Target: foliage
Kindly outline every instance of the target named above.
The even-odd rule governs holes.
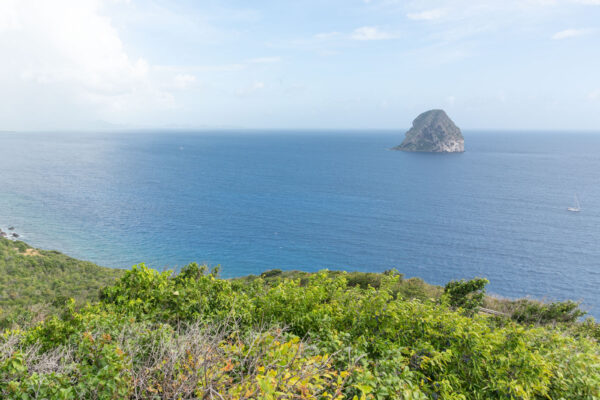
[[[443,291],[441,287],[429,284],[418,278],[414,278],[404,279],[404,275],[393,269],[380,273],[333,271],[324,271],[328,277],[344,276],[348,287],[360,286],[363,290],[370,286],[378,290],[381,286],[383,276],[397,276],[398,278],[392,286],[387,287],[395,297],[399,296],[405,299],[418,299],[423,300],[436,299],[440,297]],[[301,285],[306,285],[311,274],[306,272],[293,270],[284,271],[277,269],[264,271],[260,276],[264,283],[271,286],[276,284],[283,279],[300,279]],[[259,277],[252,275],[234,279],[238,281],[247,282],[256,281]]]
[[[196,263],[192,263],[183,269],[179,275],[175,275],[170,271],[159,272],[149,268],[142,264],[135,266],[122,277],[115,285],[107,287],[102,291],[101,296],[104,303],[137,318],[176,324],[182,321],[186,322],[195,321],[220,321],[230,317],[249,318],[248,311],[250,303],[244,293],[234,291],[234,287],[229,281],[217,278],[215,272],[208,274],[206,267],[199,267]]]
[[[596,323],[593,318],[589,318],[584,321],[580,321],[586,312],[581,309],[579,303],[569,300],[561,302],[554,302],[546,303],[536,300],[523,298],[514,300],[503,299],[487,296],[484,301],[484,307],[497,311],[505,315],[509,318],[521,324],[546,326],[551,325],[566,331],[571,335],[592,337],[600,341],[600,324]],[[501,325],[504,323],[502,318],[496,321]]]
[[[600,341],[600,324],[596,322],[593,318],[588,318],[580,323],[575,323],[567,324],[566,327],[568,334],[578,337],[588,337],[596,339],[596,341]]]
[[[2,353],[0,357],[0,393],[3,399],[32,399],[37,398],[60,399],[105,399],[126,397],[129,392],[130,380],[127,368],[127,357],[112,340],[108,334],[95,339],[90,332],[78,333],[78,343],[68,348],[60,346],[50,351],[40,354],[35,346],[27,347],[22,344],[20,332],[6,332],[2,338]]]
[[[472,315],[483,303],[485,295],[485,286],[490,282],[486,279],[480,278],[476,278],[468,281],[463,280],[457,281],[452,281],[447,284],[444,289],[444,298],[448,300],[449,305],[456,309],[459,308]]]
[[[14,355],[30,354],[27,368],[15,373],[14,361],[3,363],[1,390],[8,399],[15,393],[29,393],[34,382],[47,390],[64,389],[61,382],[71,382],[80,389],[74,395],[100,396],[92,390],[110,390],[110,396],[119,397],[126,390],[130,398],[202,398],[216,391],[226,398],[299,398],[416,399],[597,398],[600,394],[600,350],[596,341],[584,335],[571,335],[553,327],[529,327],[507,320],[500,326],[485,316],[463,314],[465,304],[474,304],[485,283],[451,287],[448,296],[463,294],[469,301],[450,305],[434,300],[404,299],[395,293],[401,278],[398,274],[382,274],[377,289],[372,286],[348,285],[347,274],[323,272],[298,279],[279,278],[267,285],[260,277],[249,280],[223,280],[194,263],[177,274],[155,271],[141,265],[129,270],[115,284],[104,289],[100,302],[77,310],[72,303],[66,305],[63,313],[19,334],[19,351],[4,351],[4,360],[13,360]],[[50,357],[61,349],[67,349],[73,361],[45,372],[30,360]],[[108,388],[108,380],[120,383]],[[5,333],[5,340],[9,340],[14,333]]]
[[[112,283],[123,272],[120,270],[100,267],[90,262],[80,261],[69,257],[55,251],[46,251],[29,247],[26,243],[0,238],[0,328],[5,328],[14,325],[23,325],[35,319],[39,315],[43,316],[52,313],[63,304],[69,298],[74,298],[80,305],[86,301],[97,300],[100,288]]]
[[[281,276],[283,272],[281,269],[274,269],[266,271],[260,274],[261,278],[271,278]]]
[[[599,327],[594,321],[576,322],[577,309],[548,305],[548,311],[534,309],[530,315],[546,313],[558,323],[550,325],[523,323],[507,318],[491,318],[474,312],[484,299],[485,279],[449,283],[444,291],[415,278],[405,279],[395,271],[379,274],[322,271],[314,274],[274,270],[259,276],[230,280],[219,279],[217,271],[192,263],[177,273],[159,272],[138,264],[102,290],[98,301],[81,306],[74,300],[56,302],[60,311],[24,330],[5,330],[0,337],[0,398],[194,399],[207,398],[242,399],[495,399],[600,399],[600,347],[597,342]]]
[[[74,336],[75,341],[41,353],[37,347],[27,347],[25,335],[19,332],[6,332],[0,340],[2,351],[0,361],[0,394],[3,399],[41,398],[64,399],[191,399],[212,397],[234,399],[307,399],[316,397],[324,399],[339,399],[351,371],[334,369],[331,356],[318,354],[317,349],[296,337],[285,333],[280,328],[266,331],[253,331],[242,335],[234,327],[225,324],[208,326],[197,324],[181,326],[177,329],[170,326],[135,322],[112,329],[113,333],[85,331]]]
[[[539,302],[522,299],[515,302],[515,310],[511,313],[511,318],[516,321],[522,323],[530,323],[543,324],[563,322],[571,323],[575,321],[586,313],[579,309],[579,304],[572,301],[558,302],[554,302],[546,304]]]

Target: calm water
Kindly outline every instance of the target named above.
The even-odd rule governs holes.
[[[467,153],[449,155],[411,154],[386,150],[401,141],[403,135],[380,132],[253,132],[208,132],[196,133],[159,132],[153,133],[92,134],[58,133],[0,134],[0,228],[14,225],[25,241],[39,247],[53,249],[107,266],[128,267],[141,261],[157,268],[181,266],[192,261],[220,264],[226,277],[260,272],[271,268],[317,270],[325,268],[370,271],[382,271],[394,267],[408,276],[419,276],[432,283],[442,284],[452,279],[485,276],[491,280],[490,291],[508,297],[528,295],[548,299],[580,299],[596,318],[600,313],[600,134],[466,132]],[[577,192],[584,212],[566,212]]]

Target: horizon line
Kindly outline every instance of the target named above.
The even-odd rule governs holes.
[[[363,133],[367,132],[406,133],[411,127],[405,128],[288,128],[259,128],[237,127],[187,127],[183,128],[173,127],[142,127],[140,128],[61,128],[46,129],[4,130],[0,129],[0,134],[59,133],[140,133],[175,132],[187,133],[202,132],[250,132],[254,133],[261,132],[265,133],[288,132],[324,132],[338,133],[347,132]],[[600,134],[600,126],[597,130],[591,129],[555,129],[533,128],[460,128],[462,132],[473,133],[515,133],[519,132],[526,133],[581,133]]]

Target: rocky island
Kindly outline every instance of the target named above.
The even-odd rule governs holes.
[[[447,115],[443,110],[430,110],[419,115],[413,122],[413,126],[406,134],[404,141],[400,145],[393,148],[395,150],[418,152],[441,152],[445,153],[454,152],[464,152],[464,139],[460,130]]]

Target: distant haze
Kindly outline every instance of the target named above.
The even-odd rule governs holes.
[[[313,128],[336,129],[361,128],[406,129],[421,111],[442,107],[460,128],[600,130],[600,0],[463,0],[445,1],[423,0],[238,1],[146,0],[1,0],[0,11],[0,130],[23,130],[232,127],[243,128]]]

